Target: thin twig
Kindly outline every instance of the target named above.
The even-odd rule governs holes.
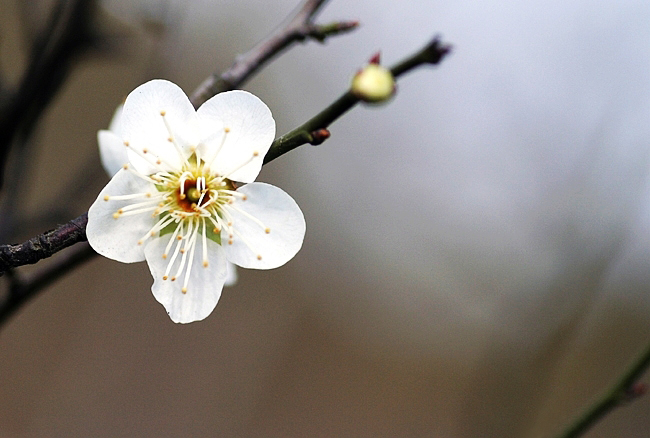
[[[579,437],[606,415],[615,408],[620,406],[639,397],[645,393],[647,389],[646,385],[638,382],[638,380],[650,366],[650,343],[641,354],[630,366],[614,385],[595,403],[591,406],[561,433],[556,438],[574,438]]]
[[[238,87],[253,75],[267,62],[287,48],[293,43],[305,40],[309,38],[322,42],[329,36],[352,30],[358,26],[358,21],[337,22],[325,25],[314,25],[313,19],[320,8],[327,0],[306,0],[297,9],[296,13],[286,26],[279,28],[271,35],[245,54],[239,56],[229,69],[221,74],[215,73],[209,77],[192,93],[190,100],[196,108],[213,96],[220,92],[230,90]]]
[[[268,163],[282,155],[300,146],[308,143],[314,145],[320,144],[330,135],[323,136],[323,131],[327,132],[328,126],[358,103],[360,99],[349,90],[325,109],[299,127],[276,139],[267,153],[264,160],[264,164]],[[441,43],[437,36],[418,52],[397,64],[390,69],[392,75],[396,78],[416,67],[427,64],[436,65],[450,52],[451,47]]]
[[[6,299],[0,306],[0,326],[25,303],[43,289],[84,262],[90,260],[93,256],[97,254],[87,243],[68,249],[57,257],[48,264],[28,278],[24,279],[20,279],[16,274],[12,272],[10,285],[9,294]]]

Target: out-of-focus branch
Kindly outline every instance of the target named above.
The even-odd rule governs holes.
[[[349,90],[325,109],[302,125],[275,140],[264,158],[264,165],[278,157],[300,146],[308,143],[314,145],[320,144],[329,137],[328,126],[359,102],[360,98]],[[451,47],[440,42],[440,38],[436,37],[418,52],[392,67],[390,71],[395,78],[400,76],[414,68],[423,65],[436,65],[451,51]]]
[[[295,42],[302,41],[310,38],[322,42],[329,36],[352,30],[358,26],[358,21],[351,21],[337,22],[325,25],[317,25],[313,23],[313,19],[320,8],[327,0],[305,0],[297,9],[296,13],[289,21],[287,25],[279,28],[267,38],[245,54],[239,56],[229,69],[221,74],[215,73],[206,79],[194,92],[190,99],[196,109],[208,99],[220,92],[236,88],[253,75],[267,62]]]
[[[24,279],[20,278],[17,274],[10,270],[7,276],[11,279],[8,297],[0,305],[0,326],[25,303],[43,289],[92,257],[97,254],[86,242],[62,253],[41,269]]]
[[[615,408],[635,399],[646,393],[647,389],[647,385],[637,382],[650,366],[650,343],[640,355],[621,376],[617,382],[595,403],[591,406],[561,433],[556,438],[575,438],[581,436],[590,428]]]
[[[0,245],[0,276],[12,268],[29,264],[33,264],[58,252],[70,246],[87,240],[86,235],[87,213],[84,214],[57,228],[32,238],[25,242],[20,244]]]
[[[5,165],[12,145],[18,139],[23,139],[28,136],[34,126],[64,81],[75,59],[98,40],[92,22],[96,4],[96,0],[60,0],[53,8],[48,24],[36,39],[31,51],[29,64],[16,91],[9,96],[0,110],[0,187],[3,181]]]

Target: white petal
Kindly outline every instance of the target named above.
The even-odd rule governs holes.
[[[143,213],[130,216],[122,216],[116,219],[112,215],[119,209],[134,202],[132,201],[105,201],[104,196],[109,195],[127,195],[137,193],[156,192],[155,186],[145,181],[128,171],[122,169],[116,174],[100,193],[98,197],[88,211],[88,222],[86,232],[89,243],[95,251],[104,256],[121,262],[130,263],[144,260],[143,248],[136,243],[155,225],[150,213]]]
[[[226,276],[226,261],[224,253],[221,247],[211,240],[207,239],[208,251],[208,267],[203,267],[202,248],[202,240],[200,234],[197,240],[186,294],[182,293],[186,268],[180,276],[174,282],[170,279],[162,280],[171,258],[163,259],[162,255],[171,236],[156,238],[148,243],[145,248],[145,254],[154,282],[152,289],[154,297],[162,304],[173,321],[179,323],[187,323],[204,319],[213,311],[220,297]],[[171,274],[175,274],[180,260],[179,256],[172,267]]]
[[[279,267],[291,259],[301,248],[305,232],[305,223],[303,215],[299,207],[291,197],[279,188],[263,183],[251,183],[236,190],[247,195],[247,200],[237,200],[226,209],[231,215],[235,234],[230,245],[228,241],[228,235],[224,229],[222,233],[222,243],[229,261],[244,268],[269,269]],[[257,223],[248,216],[252,216],[263,224]],[[270,228],[270,233],[266,233],[265,228]]]
[[[231,262],[227,262],[226,267],[226,277],[224,286],[232,286],[236,284],[238,280],[238,278],[237,267],[233,264]]]
[[[275,132],[275,122],[268,107],[258,98],[250,93],[239,90],[235,90],[218,94],[207,101],[199,108],[197,112],[203,125],[212,121],[220,121],[226,132],[224,142],[217,136],[212,140],[207,140],[202,146],[202,155],[207,163],[212,163],[210,169],[235,181],[248,182],[253,182],[259,173],[266,153],[274,140]]]
[[[124,146],[122,138],[113,132],[106,130],[99,130],[97,137],[99,146],[101,162],[108,175],[112,177],[122,168],[124,164],[128,163],[127,151],[125,146]]]
[[[161,168],[168,170],[179,169],[183,160],[174,144],[170,142],[169,138],[173,137],[183,152],[187,153],[192,142],[192,133],[190,127],[196,117],[194,109],[188,98],[180,88],[171,82],[163,80],[153,80],[138,87],[129,94],[124,104],[121,129],[123,138],[129,145],[129,158],[134,167],[143,174],[150,174]],[[160,158],[163,163],[159,168],[154,165],[156,158]],[[139,155],[145,148],[149,162]],[[138,154],[132,151],[137,150]]]
[[[113,132],[119,136],[121,136],[123,131],[122,127],[123,105],[124,104],[120,104],[116,109],[113,116],[109,126],[109,130]]]

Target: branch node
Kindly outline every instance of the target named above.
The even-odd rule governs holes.
[[[315,146],[321,144],[331,136],[330,131],[326,129],[319,129],[310,133],[311,137],[310,144]]]

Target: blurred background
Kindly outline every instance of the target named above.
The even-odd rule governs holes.
[[[302,251],[284,267],[273,271],[239,270],[239,284],[225,290],[216,309],[207,320],[183,326],[172,323],[150,293],[151,279],[146,263],[127,265],[97,257],[45,290],[2,327],[0,334],[0,437],[89,436],[364,437],[551,437],[621,374],[650,338],[650,2],[630,0],[440,1],[331,0],[316,22],[358,19],[362,26],[351,34],[331,38],[323,45],[310,41],[289,51],[245,85],[272,109],[280,135],[303,122],[344,92],[353,73],[378,49],[387,66],[414,52],[438,32],[455,50],[438,68],[421,68],[400,80],[396,97],[384,107],[358,107],[331,126],[332,137],[320,147],[304,146],[265,166],[259,179],[284,188],[298,203],[306,216],[307,232]],[[207,0],[102,0],[95,25],[111,44],[82,58],[43,117],[25,158],[15,160],[11,186],[20,191],[17,216],[32,218],[6,239],[17,243],[84,213],[108,180],[99,162],[95,132],[107,127],[117,104],[136,86],[154,77],[173,80],[189,93],[211,72],[225,70],[235,58],[271,32],[298,5],[296,0],[239,1]],[[31,39],[47,20],[52,0],[0,0],[0,62],[5,83],[16,84],[26,63]],[[644,397],[612,413],[585,437],[650,437],[650,398]]]

